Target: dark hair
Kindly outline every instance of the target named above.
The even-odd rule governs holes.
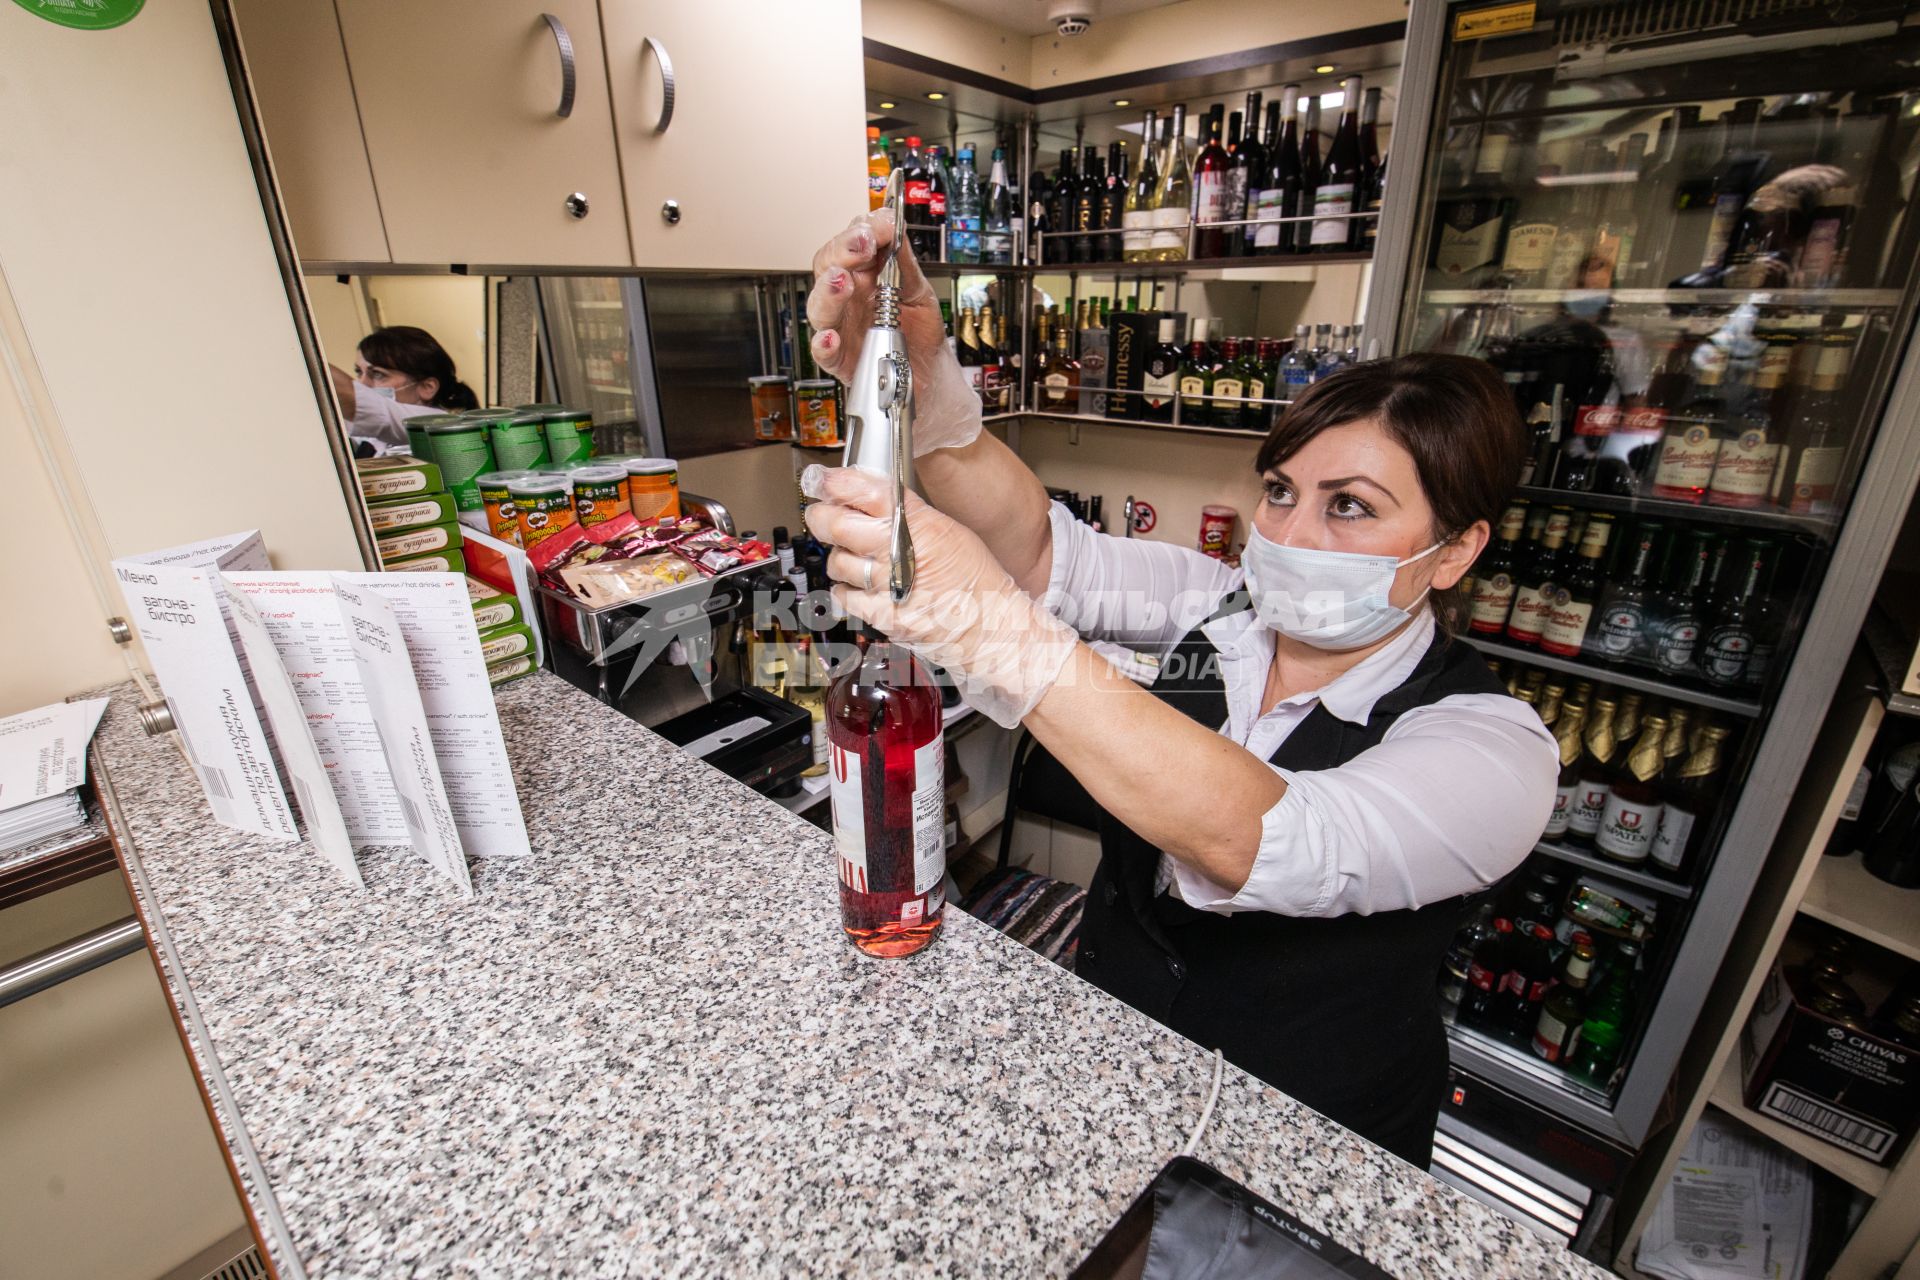
[[[437,380],[438,390],[431,404],[444,410],[455,411],[480,407],[475,393],[456,377],[454,362],[438,341],[425,330],[412,326],[391,326],[375,330],[360,341],[358,349],[363,360],[404,374],[416,381],[431,378]]]
[[[1260,448],[1255,465],[1262,473],[1288,459],[1324,430],[1364,420],[1374,420],[1412,456],[1422,489],[1435,513],[1436,537],[1451,539],[1481,519],[1496,525],[1517,483],[1527,448],[1526,432],[1514,402],[1499,374],[1485,361],[1460,355],[1421,353],[1357,363],[1311,385],[1280,417]]]

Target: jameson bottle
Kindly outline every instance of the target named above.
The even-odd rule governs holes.
[[[1576,703],[1562,706],[1553,726],[1558,747],[1560,764],[1553,808],[1543,832],[1544,839],[1557,840],[1565,837],[1577,796],[1579,769],[1583,756],[1583,733],[1586,716],[1586,706]]]
[[[1639,738],[1614,774],[1595,839],[1595,847],[1605,856],[1632,866],[1646,862],[1663,811],[1658,780],[1664,763],[1663,748],[1669,722],[1662,715],[1650,715],[1641,721]]]
[[[827,695],[832,820],[838,856],[843,928],[855,947],[868,954],[883,957],[907,956],[931,943],[940,926],[944,899],[944,740],[939,689],[928,669],[905,650],[872,632],[859,660],[834,682]]]

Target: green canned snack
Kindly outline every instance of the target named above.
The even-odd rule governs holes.
[[[550,454],[544,428],[544,417],[538,414],[517,412],[504,419],[496,420],[491,427],[491,437],[496,465],[501,469],[538,469],[550,465]]]
[[[478,476],[495,470],[495,462],[488,441],[488,428],[481,422],[458,418],[452,422],[431,424],[427,429],[428,447],[432,460],[439,468],[448,491],[453,495],[457,508],[463,511],[480,511],[483,506],[476,481]]]
[[[581,410],[561,409],[544,415],[544,427],[551,464],[563,467],[588,461],[593,455],[592,418],[591,413]]]

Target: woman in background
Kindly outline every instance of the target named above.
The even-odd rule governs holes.
[[[414,326],[392,326],[375,330],[358,343],[358,358],[352,376],[335,366],[329,366],[334,390],[355,445],[371,441],[377,453],[405,447],[407,440],[405,419],[422,414],[454,412],[480,407],[473,391],[457,378],[453,360],[430,333]]]

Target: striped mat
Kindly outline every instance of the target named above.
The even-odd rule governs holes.
[[[1080,886],[1016,868],[1000,868],[984,877],[962,904],[969,913],[1071,972],[1074,968],[1086,890]]]

